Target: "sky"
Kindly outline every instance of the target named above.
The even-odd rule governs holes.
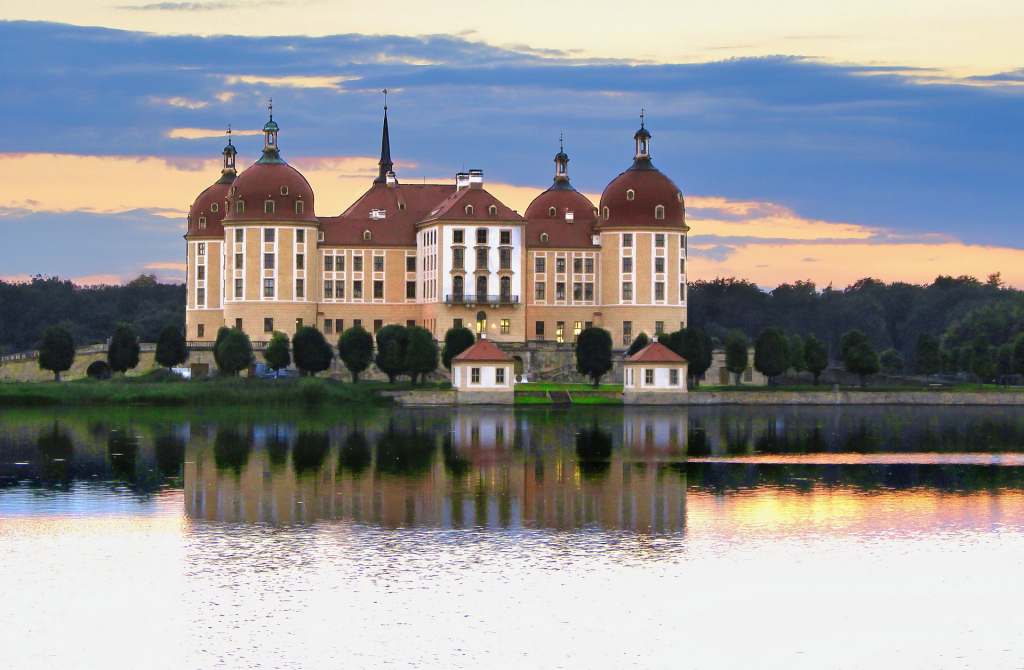
[[[258,158],[267,97],[273,97],[283,156],[305,174],[316,190],[318,214],[336,215],[370,185],[379,151],[382,88],[388,87],[392,148],[400,181],[448,181],[462,168],[482,168],[488,188],[519,212],[550,183],[559,134],[564,131],[573,184],[596,201],[605,185],[630,163],[640,108],[646,109],[654,162],[685,192],[691,235],[691,280],[735,275],[768,287],[796,279],[842,287],[864,276],[926,283],[939,274],[986,276],[997,271],[1011,285],[1024,287],[1024,221],[1019,208],[1024,152],[1024,3],[897,0],[855,2],[648,2],[640,6],[591,2],[392,3],[371,12],[365,3],[311,0],[156,2],[126,0],[29,3],[0,0],[0,90],[5,94],[0,169],[1,278],[59,275],[82,283],[119,282],[148,271],[169,282],[183,279],[184,219],[190,201],[218,177],[224,127],[232,123],[241,167]]]

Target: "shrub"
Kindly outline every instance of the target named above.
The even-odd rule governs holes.
[[[297,330],[293,338],[292,343],[295,365],[304,375],[314,375],[329,368],[333,357],[333,351],[321,332],[313,326],[303,326]]]
[[[824,344],[813,335],[809,335],[804,342],[804,359],[807,370],[812,373],[815,386],[819,383],[820,374],[828,367],[828,355],[826,350]]]
[[[429,331],[422,327],[414,326],[408,329],[408,341],[405,361],[403,367],[411,375],[413,384],[417,383],[423,376],[436,370],[438,365],[438,347]]]
[[[184,336],[176,326],[167,326],[161,332],[158,339],[155,355],[156,361],[163,367],[170,369],[185,362],[189,354]]]
[[[339,357],[352,375],[354,384],[359,382],[359,374],[367,369],[373,357],[373,338],[365,329],[357,325],[348,329],[339,337],[338,346]]]
[[[405,367],[406,359],[406,350],[409,339],[409,332],[406,327],[396,324],[390,324],[381,328],[376,334],[376,352],[375,363],[379,370],[388,376],[389,383],[394,383],[397,376],[408,372]]]
[[[464,327],[450,328],[445,335],[442,353],[442,361],[445,368],[451,370],[451,360],[457,356],[474,344],[475,338],[471,330]]]
[[[626,357],[632,356],[650,344],[650,339],[644,332],[640,332],[633,340],[626,352]]]
[[[221,371],[231,375],[236,375],[251,364],[253,360],[252,346],[249,337],[241,329],[231,328],[224,336],[215,350],[216,357],[219,361],[219,367]]]
[[[858,330],[852,330],[843,335],[840,344],[841,354],[845,369],[849,372],[856,374],[860,377],[861,386],[865,386],[867,376],[877,373],[880,367],[880,363],[878,355],[874,350],[865,334]]]
[[[789,368],[790,362],[788,350],[788,340],[781,330],[774,328],[768,328],[759,335],[755,343],[755,352],[754,367],[768,378],[770,383],[777,376],[783,373]]]
[[[792,334],[788,340],[787,347],[789,358],[789,368],[796,373],[800,373],[807,369],[806,359],[804,353],[804,345],[803,340],[799,334]]]
[[[110,342],[107,355],[110,368],[115,372],[124,373],[129,369],[133,369],[138,365],[140,348],[137,336],[131,326],[125,323],[120,323],[116,328]]]
[[[274,331],[263,354],[263,356],[269,368],[276,372],[287,367],[291,364],[291,356],[289,348],[289,337],[284,333]]]
[[[576,368],[579,373],[587,375],[591,380],[594,387],[599,386],[600,378],[612,369],[612,338],[608,331],[598,327],[591,326],[582,330],[577,338],[575,346]]]
[[[734,375],[734,384],[738,385],[740,382],[740,375],[746,370],[749,365],[749,343],[745,335],[741,332],[737,331],[733,331],[726,339],[725,350],[725,365],[728,371]]]
[[[914,362],[915,370],[918,374],[922,374],[928,376],[938,373],[942,367],[942,359],[939,341],[936,337],[922,332],[918,337],[916,345]]]
[[[883,352],[880,357],[880,365],[882,370],[889,374],[897,374],[903,371],[904,363],[903,359],[899,352],[891,348]]]
[[[75,355],[75,343],[69,331],[61,326],[51,326],[44,331],[39,351],[38,364],[40,368],[53,372],[55,381],[60,381],[60,373],[70,369],[74,361]]]
[[[221,326],[218,330],[213,349],[214,360],[218,370],[224,372],[225,370],[219,355],[220,347],[224,339],[229,333],[231,329],[226,326]]]

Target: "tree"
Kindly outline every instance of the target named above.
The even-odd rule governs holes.
[[[809,335],[804,341],[804,359],[807,370],[811,372],[814,378],[814,384],[817,385],[821,374],[828,366],[828,354],[823,343],[813,335]]]
[[[1024,375],[1024,333],[1020,333],[1016,338],[1013,344],[1013,370],[1016,374],[1020,374]]]
[[[713,339],[703,330],[699,328],[693,328],[701,342],[700,355],[692,362],[688,366],[688,373],[692,375],[695,387],[699,387],[700,381],[710,367],[712,362],[715,345]]]
[[[389,383],[394,383],[397,376],[405,373],[406,349],[408,345],[409,333],[406,327],[395,324],[389,324],[380,329],[376,334],[376,347],[377,353],[375,359],[376,366],[388,377]]]
[[[598,386],[600,378],[612,369],[612,338],[608,331],[598,327],[591,326],[583,329],[577,337],[575,346],[576,368],[579,373],[587,375],[591,380],[594,387]]]
[[[242,370],[246,369],[254,360],[250,338],[240,328],[230,328],[215,349],[215,358],[219,361],[218,366],[220,371],[232,375],[236,375]]]
[[[897,374],[903,371],[904,365],[903,359],[899,352],[891,348],[884,351],[880,356],[880,366],[882,370],[888,374]]]
[[[156,361],[163,367],[170,369],[185,362],[189,354],[184,336],[176,326],[169,325],[161,331],[157,344],[155,355]]]
[[[435,371],[438,365],[439,354],[437,345],[431,333],[427,329],[417,326],[408,327],[408,339],[403,367],[411,376],[413,385],[422,380],[423,376]]]
[[[739,331],[732,331],[726,339],[725,350],[725,363],[727,370],[734,375],[734,385],[740,385],[740,377],[747,368],[749,364],[749,342],[744,334]]]
[[[942,359],[939,340],[935,337],[926,333],[922,333],[918,336],[916,344],[914,363],[916,373],[928,376],[936,374],[942,369]]]
[[[290,342],[287,334],[275,331],[272,335],[264,352],[263,356],[269,368],[276,373],[282,369],[287,368],[291,363]]]
[[[451,360],[474,344],[475,338],[471,330],[464,327],[450,328],[445,335],[442,353],[442,361],[445,368],[451,370]]]
[[[667,336],[663,335],[658,339],[680,356],[687,360],[688,364],[687,371],[691,387],[696,386],[697,381],[706,371],[710,364],[711,350],[707,350],[707,342],[703,332],[695,328],[683,328]]]
[[[339,339],[338,344],[339,357],[350,372],[354,383],[359,383],[359,374],[366,370],[373,358],[373,337],[361,326],[357,325],[346,329]]]
[[[846,370],[859,376],[861,387],[866,386],[866,376],[877,373],[880,367],[879,358],[866,335],[858,330],[851,330],[844,334],[840,343],[841,356]]]
[[[625,356],[628,357],[635,354],[650,344],[650,340],[645,332],[640,332],[633,340],[627,350]]]
[[[803,340],[799,334],[794,334],[789,337],[788,344],[789,368],[796,373],[800,373],[807,369],[804,353],[804,347]]]
[[[1013,374],[1013,345],[1009,343],[1005,343],[998,348],[996,356],[996,366],[1000,384],[1006,384],[1008,376]]]
[[[785,372],[789,367],[788,341],[785,335],[781,330],[774,328],[767,328],[759,335],[755,343],[755,350],[754,367],[768,378],[770,384],[775,377]]]
[[[107,355],[109,365],[114,372],[124,373],[129,369],[135,368],[139,361],[140,348],[137,336],[131,326],[125,323],[120,323],[116,328],[110,342]]]
[[[292,341],[292,346],[295,365],[305,375],[314,375],[329,368],[333,357],[333,351],[321,332],[313,326],[302,326],[296,332]]]
[[[216,366],[220,372],[225,370],[219,355],[220,346],[231,330],[228,326],[221,326],[217,332],[213,348],[213,354]]]
[[[38,363],[40,368],[53,372],[55,381],[60,381],[60,373],[70,369],[74,361],[76,351],[74,341],[69,331],[61,326],[51,326],[44,331],[39,350]]]
[[[977,376],[982,383],[992,381],[996,374],[997,370],[997,363],[993,349],[985,338],[979,336],[976,340],[973,346],[973,350],[971,372]]]

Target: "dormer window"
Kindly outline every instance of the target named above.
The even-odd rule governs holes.
[[[545,244],[549,242],[549,234],[545,232],[541,233],[539,238],[541,243]]]
[[[603,219],[608,220],[610,216],[610,210],[608,206],[603,207]]]
[[[680,203],[684,202],[683,201],[683,195],[681,192],[677,192],[677,198]]]
[[[404,202],[400,201],[397,204],[399,210],[405,210],[406,208],[406,206]]]
[[[295,215],[304,215],[304,201],[298,200],[294,203],[295,211]]]
[[[557,215],[557,211],[556,207],[552,206],[548,208],[548,215],[553,218]]]
[[[200,216],[199,219],[199,228],[201,229],[205,229],[206,227],[206,217],[204,216]]]
[[[654,213],[654,218],[657,220],[665,220],[665,209],[664,205],[660,205],[656,205]]]
[[[472,204],[467,204],[464,209],[466,215],[468,216],[472,216],[474,212],[474,208]]]
[[[635,191],[632,189],[627,189],[626,193],[626,197],[627,201],[631,201],[635,200]]]
[[[491,216],[496,216],[497,214],[497,207],[493,204],[488,207],[488,214]]]
[[[211,212],[215,213],[219,211],[219,205],[217,202],[213,202],[210,206]]]
[[[275,210],[275,204],[273,200],[266,200],[264,203],[264,214],[273,214]]]
[[[363,240],[365,241],[369,241],[372,239],[372,235],[371,231],[367,229],[368,230],[364,230],[363,235]]]
[[[235,204],[236,204],[235,211],[236,209],[236,214],[244,214],[245,210],[245,205],[243,200],[237,200]]]
[[[280,195],[285,196],[289,195],[289,190],[287,185],[282,185],[280,188]]]
[[[382,220],[386,218],[386,210],[382,209],[371,209],[369,213],[369,218],[372,220]]]

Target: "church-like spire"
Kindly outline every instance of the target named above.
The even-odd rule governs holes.
[[[391,157],[389,133],[387,113],[388,109],[387,102],[387,89],[383,89],[384,99],[384,113],[379,166],[379,173],[373,183],[388,183],[389,176],[394,177],[393,164]]]
[[[233,181],[236,175],[236,158],[237,152],[232,143],[231,134],[231,127],[229,123],[226,131],[227,143],[222,152],[223,158],[222,174],[219,183],[229,183]]]
[[[651,133],[645,128],[645,110],[641,109],[640,117],[641,125],[634,135],[635,147],[635,158],[633,166],[634,169],[650,169],[654,167],[651,162],[650,149],[650,145]]]
[[[564,149],[564,134],[560,134],[560,146],[559,151],[555,156],[554,160],[555,164],[555,170],[554,181],[556,186],[561,187],[567,187],[569,182],[568,166],[569,158]]]
[[[283,161],[280,157],[278,139],[279,125],[273,120],[273,104],[272,98],[268,100],[268,110],[269,118],[263,129],[265,139],[265,143],[262,156],[258,162],[261,163],[282,163]]]

